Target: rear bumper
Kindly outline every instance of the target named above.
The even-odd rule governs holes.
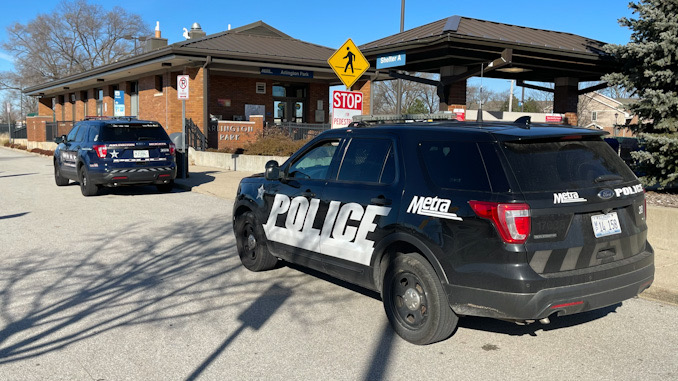
[[[511,320],[534,320],[544,318],[556,313],[560,316],[592,310],[612,305],[637,296],[651,285],[654,279],[654,255],[651,251],[640,254],[645,257],[643,261],[646,265],[629,272],[593,281],[563,285],[556,287],[545,287],[533,293],[517,293],[466,287],[457,285],[445,285],[445,289],[452,308],[456,313],[461,315],[480,316]],[[568,280],[560,278],[558,284],[568,283],[561,281]]]
[[[176,177],[176,165],[173,163],[172,165],[157,167],[126,168],[122,169],[108,169],[103,172],[96,172],[90,170],[89,175],[92,183],[99,185],[113,186],[122,185],[147,184],[162,184],[172,182]]]

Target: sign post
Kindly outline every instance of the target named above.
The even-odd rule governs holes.
[[[182,178],[187,178],[187,162],[188,148],[186,142],[186,118],[185,114],[186,108],[186,102],[189,98],[189,75],[177,75],[177,89],[178,99],[182,101],[182,143],[183,147],[182,168]]]
[[[351,87],[370,67],[369,62],[368,62],[360,51],[350,38],[326,61],[344,84],[349,91]]]

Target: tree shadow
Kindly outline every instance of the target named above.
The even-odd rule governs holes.
[[[233,305],[248,303],[253,298],[243,294],[236,298],[223,298],[223,293],[243,291],[239,286],[226,290],[219,281],[227,274],[241,268],[233,244],[225,247],[207,244],[225,234],[231,234],[230,225],[186,221],[185,225],[172,227],[163,232],[155,232],[151,235],[134,236],[134,226],[125,226],[102,237],[82,237],[92,246],[85,252],[51,251],[34,251],[23,254],[20,259],[0,268],[0,318],[4,325],[0,327],[0,364],[15,362],[62,349],[74,343],[97,336],[124,326],[155,323],[167,320],[196,316]],[[135,242],[134,250],[123,254],[115,250],[122,238]],[[173,246],[167,246],[166,241],[179,242]]]

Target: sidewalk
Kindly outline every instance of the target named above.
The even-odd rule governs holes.
[[[234,200],[240,180],[255,173],[255,172],[234,171],[226,170],[222,168],[195,166],[190,164],[189,169],[189,177],[185,179],[176,178],[175,183],[175,187],[185,190],[210,195],[229,200]]]
[[[642,297],[678,305],[678,222],[678,209],[653,206],[648,206],[648,224],[650,228],[648,238],[655,251],[655,279],[653,285],[647,290],[641,294]],[[229,200],[234,200],[240,180],[256,172],[231,171],[221,168],[196,166],[191,165],[189,169],[189,177],[185,179],[176,179],[175,183],[177,188],[214,196]]]

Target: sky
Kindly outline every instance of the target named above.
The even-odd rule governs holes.
[[[205,0],[193,1],[159,0],[87,0],[110,9],[118,5],[129,12],[139,14],[152,30],[158,20],[162,34],[170,44],[184,40],[182,36],[183,28],[189,29],[196,21],[208,35],[227,30],[229,24],[234,28],[261,20],[291,37],[332,48],[338,48],[349,38],[359,45],[400,32],[401,0],[335,1],[309,0],[272,1],[268,0],[223,0],[219,1]],[[619,18],[632,16],[626,0],[580,0],[558,1],[553,0],[529,1],[520,0],[504,1],[487,0],[477,1],[444,0],[440,1],[405,0],[405,30],[417,27],[455,15],[534,28],[571,33],[609,43],[624,44],[628,42],[631,32],[617,23]],[[0,13],[0,42],[7,41],[7,27],[15,23],[26,24],[41,14],[51,13],[58,2],[27,0],[11,1],[5,0]],[[485,79],[484,86],[495,91],[509,90],[509,81]],[[0,50],[0,71],[13,70],[12,58],[7,52]]]

